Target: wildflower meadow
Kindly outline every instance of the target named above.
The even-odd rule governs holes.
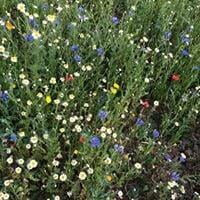
[[[200,0],[73,0],[0,0],[0,200],[162,200],[200,200],[200,119],[199,111],[200,105]]]

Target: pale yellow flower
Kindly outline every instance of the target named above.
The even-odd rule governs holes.
[[[48,15],[47,18],[48,21],[53,23],[55,21],[56,17],[55,15]]]

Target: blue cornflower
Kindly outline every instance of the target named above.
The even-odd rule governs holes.
[[[112,20],[113,24],[117,25],[118,23],[119,25],[119,19],[115,16],[111,18],[113,19]]]
[[[98,116],[101,120],[105,120],[107,117],[108,116],[108,112],[101,110],[100,110],[98,114]]]
[[[29,19],[29,23],[33,28],[37,28],[39,26],[34,18],[33,19]]]
[[[92,147],[97,148],[101,145],[101,142],[99,137],[98,136],[94,136],[90,139],[90,143]]]
[[[153,132],[153,136],[154,138],[158,138],[160,136],[160,132],[156,129],[154,129]]]
[[[180,178],[180,174],[177,172],[172,172],[171,175],[171,179],[175,181],[178,181]]]
[[[79,46],[77,45],[72,45],[70,49],[71,49],[72,52],[77,52],[79,50]]]
[[[77,53],[74,57],[74,60],[78,63],[82,62],[81,61],[81,55],[80,57]]]
[[[7,102],[9,98],[8,92],[6,91],[0,91],[0,99],[5,102]]]
[[[172,35],[172,32],[169,31],[164,33],[164,37],[166,40],[170,40]]]
[[[104,49],[102,48],[98,48],[96,49],[97,53],[98,56],[103,56],[104,54]]]
[[[182,56],[187,57],[189,56],[189,51],[186,49],[185,49],[181,51]]]
[[[17,141],[17,135],[13,133],[12,134],[8,136],[8,141],[11,142],[16,143]]]
[[[181,38],[182,42],[187,45],[189,45],[190,41],[190,40],[189,36],[185,35],[182,35]]]
[[[115,151],[122,154],[124,153],[124,146],[117,144],[115,144],[114,147]]]
[[[143,126],[145,124],[143,120],[141,118],[137,118],[136,123],[137,126]]]
[[[28,34],[24,36],[25,40],[28,42],[33,42],[34,40],[34,38],[32,34]]]

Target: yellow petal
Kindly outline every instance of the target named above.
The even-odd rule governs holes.
[[[46,96],[46,100],[45,98],[47,104],[51,103],[52,101],[51,96]]]
[[[6,27],[8,30],[12,30],[16,28],[15,27],[9,20],[7,21],[6,22]]]
[[[116,94],[117,93],[117,89],[116,89],[112,87],[110,89],[112,94]]]
[[[117,83],[114,83],[113,86],[115,88],[118,90],[120,87]]]
[[[112,181],[112,176],[106,176],[107,181],[110,181],[108,182]]]

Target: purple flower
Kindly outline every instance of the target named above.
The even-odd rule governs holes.
[[[102,121],[106,119],[108,115],[108,112],[101,110],[100,110],[98,114],[98,116]]]
[[[160,132],[156,129],[154,129],[153,132],[153,136],[154,138],[158,138],[160,136]]]
[[[0,91],[0,99],[5,102],[7,102],[9,98],[8,92],[6,91]]]
[[[169,162],[172,162],[172,157],[168,154],[163,157]]]
[[[77,53],[74,57],[74,60],[78,63],[82,62],[81,61],[81,58]]]
[[[180,178],[180,174],[177,172],[172,172],[171,175],[171,179],[175,181],[178,181]]]
[[[92,147],[97,148],[101,145],[101,142],[99,137],[98,136],[94,136],[90,139],[90,143]]]
[[[115,15],[113,18],[112,16],[112,21],[114,25],[115,25],[119,24],[119,20]]]
[[[184,153],[181,153],[181,155],[179,159],[180,162],[182,163],[186,162],[186,157]]]
[[[24,36],[25,40],[28,42],[33,42],[34,40],[34,38],[32,34],[28,34]]]
[[[103,56],[104,54],[104,49],[102,48],[97,48],[96,52],[97,50],[97,53],[98,56]]]
[[[187,57],[189,56],[189,51],[186,49],[185,49],[181,51],[182,56]]]
[[[79,46],[77,45],[72,45],[70,49],[71,49],[72,52],[77,52],[79,50]]]
[[[124,153],[124,146],[117,144],[115,144],[114,147],[115,151],[122,154]]]
[[[170,40],[172,35],[172,32],[169,31],[164,33],[164,37],[166,40]]]
[[[143,126],[145,124],[143,120],[141,118],[137,118],[136,123],[137,126]]]

